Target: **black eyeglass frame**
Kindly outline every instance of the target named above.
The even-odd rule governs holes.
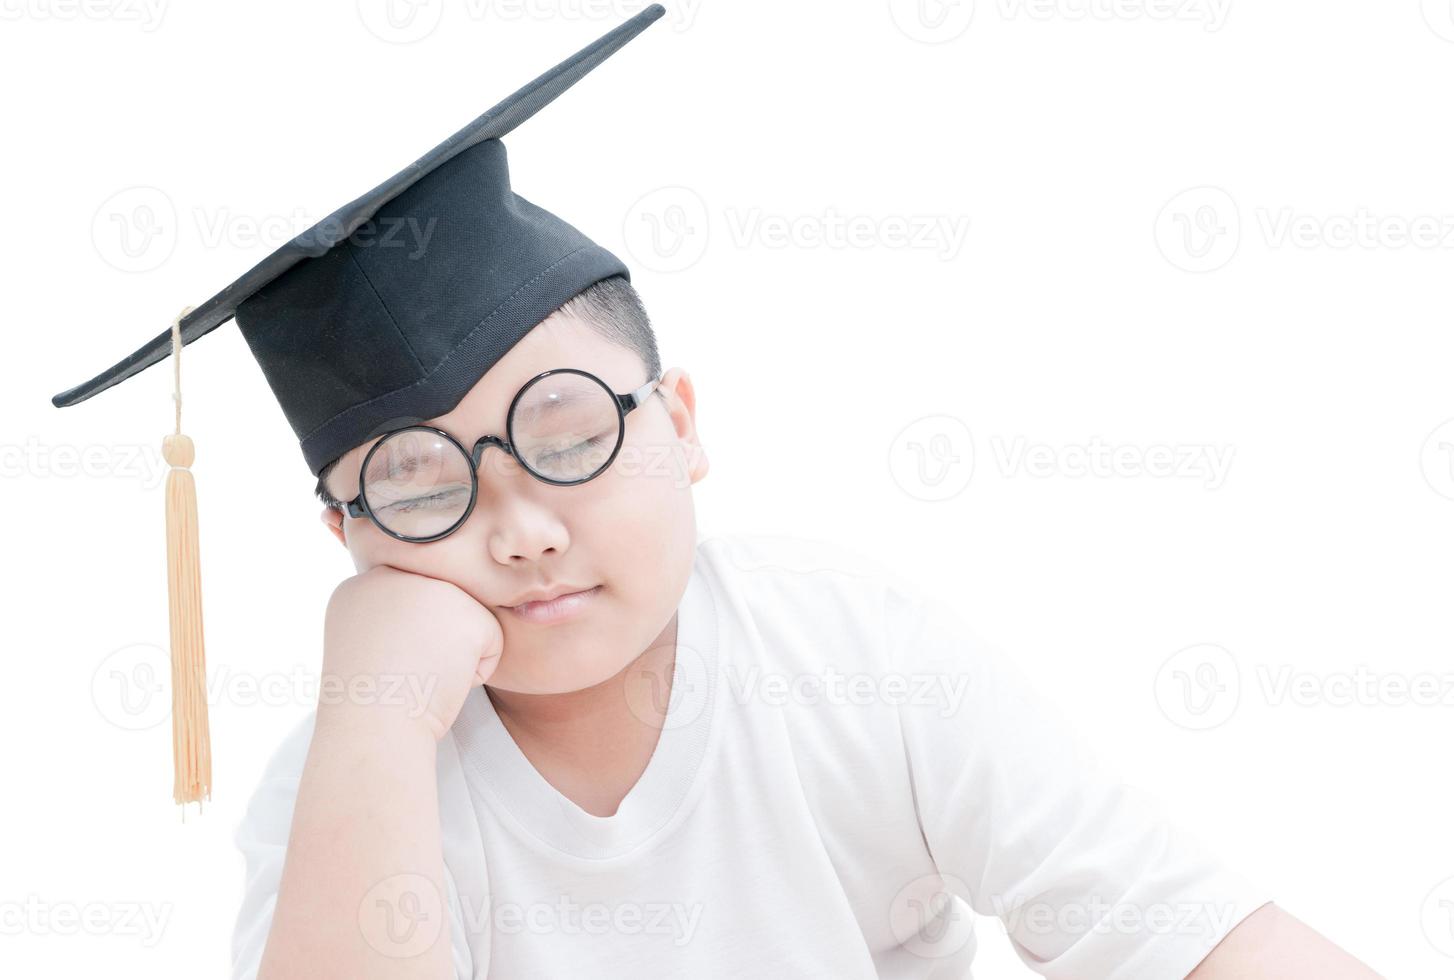
[[[615,393],[603,380],[587,371],[575,368],[558,368],[544,371],[522,385],[510,403],[506,419],[506,441],[495,435],[482,435],[468,452],[458,439],[444,429],[424,424],[412,424],[388,431],[370,449],[360,464],[357,496],[339,505],[350,518],[366,517],[381,531],[393,538],[412,543],[427,543],[447,537],[464,525],[472,513],[478,497],[478,468],[486,448],[495,445],[516,460],[528,474],[543,483],[559,486],[573,486],[594,480],[609,469],[624,443],[626,415],[643,404],[661,384],[662,376],[658,375],[637,389],[624,394]],[[438,534],[421,537],[398,534],[384,525],[369,508],[364,491],[364,476],[374,453],[392,436],[403,431],[427,431],[447,440],[471,461],[471,495],[464,512],[454,524]],[[618,420],[618,437],[608,459],[591,475],[577,480],[563,481],[553,479],[538,473],[516,453],[514,429],[515,408],[526,392],[539,381],[551,376],[570,373],[580,375],[597,384],[612,397]]]

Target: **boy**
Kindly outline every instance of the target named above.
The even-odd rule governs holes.
[[[276,754],[237,836],[248,863],[248,891],[235,936],[236,977],[349,976],[967,976],[975,939],[961,898],[982,914],[1002,914],[1024,962],[1048,977],[1365,977],[1373,975],[1273,906],[1105,776],[1013,670],[944,607],[855,555],[817,543],[696,536],[689,488],[708,472],[689,375],[673,368],[627,422],[621,457],[661,465],[613,466],[592,482],[563,490],[540,483],[502,454],[485,453],[474,512],[459,530],[425,547],[400,541],[332,501],[322,516],[360,571],[337,589],[326,613],[324,673],[345,687],[359,677],[424,676],[428,703],[325,704]],[[520,385],[560,364],[584,365],[622,392],[660,374],[649,326],[629,284],[606,279],[532,329],[436,426],[465,440],[504,431],[508,408]],[[859,696],[773,697],[771,680],[823,681],[826,661]],[[353,494],[367,444],[345,454],[320,483],[326,502]],[[585,589],[586,596],[523,614],[516,600]]]
[[[1374,974],[1279,910],[1106,774],[1007,663],[943,604],[857,555],[816,542],[698,537],[690,488],[708,473],[690,377],[678,367],[662,373],[648,319],[620,261],[563,222],[512,193],[500,139],[660,15],[656,5],[502,103],[410,168],[334,216],[337,234],[315,228],[178,324],[174,352],[234,315],[296,431],[325,503],[324,522],[356,564],[326,608],[323,693],[316,711],[277,750],[236,833],[248,876],[234,939],[235,978],[616,976],[967,977],[975,946],[969,909],[1002,917],[1022,960],[1045,977],[1181,978],[1368,977]],[[355,234],[363,221],[431,229],[433,243],[412,258]],[[166,336],[56,402],[72,405],[164,358]]]

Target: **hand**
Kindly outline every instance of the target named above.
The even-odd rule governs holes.
[[[344,717],[370,725],[397,724],[422,725],[438,740],[450,729],[473,685],[486,683],[499,662],[504,642],[500,623],[488,609],[455,584],[381,564],[341,582],[330,597],[325,616],[324,686],[320,694],[319,717]]]

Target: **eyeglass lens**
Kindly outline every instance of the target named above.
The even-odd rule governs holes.
[[[579,482],[596,476],[610,460],[622,435],[615,396],[599,383],[583,375],[567,372],[548,375],[533,382],[517,399],[509,429],[518,461],[540,478],[561,483]],[[471,459],[453,441],[426,429],[406,429],[387,436],[371,452],[363,476],[363,495],[373,517],[391,533],[404,537],[426,538],[441,534],[460,521],[468,510],[474,483]]]

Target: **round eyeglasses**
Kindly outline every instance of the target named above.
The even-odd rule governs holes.
[[[595,479],[613,463],[624,440],[626,415],[645,402],[661,383],[660,375],[628,394],[615,394],[600,378],[577,368],[547,370],[523,385],[508,407],[505,440],[491,434],[480,437],[469,452],[452,434],[430,425],[411,425],[389,432],[367,452],[360,467],[358,496],[342,505],[349,517],[368,517],[381,531],[397,539],[420,543],[438,540],[454,532],[467,521],[478,496],[477,469],[486,448],[494,444],[520,463],[532,477],[550,485],[571,486]]]

